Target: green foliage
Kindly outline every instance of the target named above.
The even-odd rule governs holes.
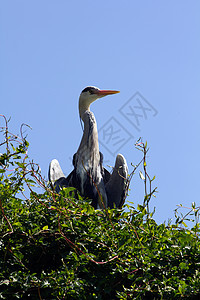
[[[83,199],[75,189],[71,188],[64,189],[59,195],[52,191],[46,182],[42,179],[38,166],[33,163],[28,162],[27,155],[28,144],[23,137],[19,138],[8,134],[7,126],[2,130],[7,139],[0,145],[5,148],[5,153],[0,156],[0,245],[0,299],[183,299],[197,299],[200,295],[200,247],[199,236],[198,209],[194,203],[189,213],[194,215],[196,222],[193,228],[179,226],[184,224],[184,216],[178,217],[176,224],[158,225],[153,219],[148,206],[151,196],[155,193],[155,189],[147,190],[148,178],[150,185],[152,181],[146,171],[147,165],[144,152],[142,180],[145,184],[145,191],[144,202],[135,209],[133,203],[128,202],[123,209],[94,210],[88,199]],[[43,189],[43,193],[36,192],[36,185],[40,185]],[[23,197],[24,192],[28,187],[29,193],[28,199]],[[136,146],[147,150],[147,146],[141,143]]]

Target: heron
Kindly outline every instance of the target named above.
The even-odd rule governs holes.
[[[81,195],[92,200],[92,206],[96,209],[115,208],[121,208],[124,203],[126,195],[128,176],[128,169],[126,160],[122,154],[117,155],[114,167],[112,173],[103,167],[103,156],[99,149],[97,123],[94,115],[90,109],[90,105],[99,98],[119,93],[119,91],[111,90],[100,90],[99,88],[92,86],[88,86],[82,90],[79,99],[79,115],[84,124],[83,136],[77,151],[73,157],[73,165],[74,169],[66,178],[57,159],[52,160],[49,166],[49,180],[58,193],[64,187],[74,187],[79,191]]]

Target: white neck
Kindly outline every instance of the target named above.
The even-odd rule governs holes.
[[[79,101],[79,114],[81,118],[83,121],[84,123],[83,117],[84,113],[88,111],[90,111],[90,103],[89,105],[85,103],[83,104],[82,105]]]

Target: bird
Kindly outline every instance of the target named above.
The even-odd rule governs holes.
[[[81,195],[92,200],[91,204],[95,209],[116,208],[122,208],[123,204],[124,204],[126,195],[128,178],[128,169],[126,160],[122,154],[117,155],[114,167],[112,173],[103,167],[103,155],[99,150],[97,123],[93,113],[90,109],[90,105],[99,98],[119,93],[119,91],[111,90],[101,90],[94,86],[88,86],[82,90],[79,99],[79,116],[84,125],[83,135],[77,151],[73,156],[73,165],[74,169],[66,178],[57,159],[53,159],[50,163],[48,176],[51,184],[57,193],[64,187],[74,187],[79,191]]]

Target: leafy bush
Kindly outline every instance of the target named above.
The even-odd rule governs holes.
[[[153,213],[149,212],[149,202],[156,189],[151,189],[152,181],[147,172],[146,154],[148,146],[139,141],[136,146],[142,151],[143,156],[140,164],[143,168],[143,173],[139,173],[144,182],[145,192],[144,203],[135,208],[133,203],[126,204],[122,210],[115,209],[95,210],[90,204],[90,200],[84,199],[72,188],[64,189],[59,195],[52,191],[40,174],[40,168],[28,159],[27,153],[28,143],[25,138],[9,133],[6,119],[5,127],[0,127],[4,136],[0,145],[4,151],[0,156],[0,203],[1,219],[0,228],[1,232],[0,249],[0,299],[181,299],[199,299],[200,293],[200,252],[198,210],[194,204],[186,216],[177,215],[176,224],[166,224],[157,225],[153,218]],[[195,224],[192,228],[187,227],[185,220],[189,215],[194,216]],[[42,193],[36,192],[38,185],[43,189]],[[130,179],[137,168],[138,164],[131,175]],[[29,192],[27,197],[27,188]]]

